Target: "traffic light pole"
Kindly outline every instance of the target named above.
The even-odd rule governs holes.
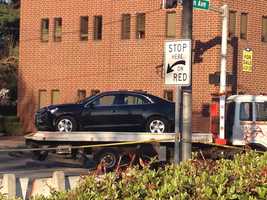
[[[190,65],[191,71],[191,86],[183,88],[182,94],[183,102],[182,133],[182,161],[186,160],[191,159],[192,149],[192,96],[192,61]],[[193,9],[193,0],[184,0],[183,3],[182,20],[182,35],[183,39],[188,39],[192,40],[192,31]]]

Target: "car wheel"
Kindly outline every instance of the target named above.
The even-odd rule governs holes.
[[[119,159],[119,155],[117,151],[113,149],[105,149],[96,154],[95,159],[98,165],[99,164],[103,164],[106,169],[106,171],[111,171],[115,168],[117,164]]]
[[[56,126],[56,130],[60,132],[71,132],[76,130],[77,128],[77,124],[74,118],[69,116],[64,116],[60,117],[57,121]]]
[[[167,132],[169,131],[168,122],[167,120],[161,117],[154,117],[150,118],[147,122],[146,127],[146,131],[153,133],[162,133]]]

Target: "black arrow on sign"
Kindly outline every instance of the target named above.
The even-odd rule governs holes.
[[[173,68],[174,66],[179,65],[185,65],[185,60],[180,60],[174,63],[174,64],[170,66],[170,64],[168,64],[167,70],[167,74],[173,72],[174,71]]]

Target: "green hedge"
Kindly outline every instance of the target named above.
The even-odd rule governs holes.
[[[217,199],[224,200],[229,199],[252,200],[267,200],[267,152],[263,155],[252,152],[241,155],[237,155],[233,160],[227,160],[223,159],[215,161],[192,160],[181,164],[179,166],[169,165],[164,168],[152,170],[147,167],[141,170],[134,168],[120,174],[110,173],[97,181],[95,176],[91,175],[85,178],[77,189],[67,192],[53,192],[50,198],[40,197],[35,197],[36,200],[77,200],[93,199],[100,200],[104,199],[119,200],[134,200],[145,199],[150,200],[159,199],[163,200],[167,199],[184,200],[213,200]]]
[[[18,114],[17,113],[17,109],[16,105],[14,105],[4,106],[0,105],[0,115],[6,116],[10,116]]]
[[[18,117],[14,116],[1,116],[0,114],[0,133],[6,133],[4,134],[9,136],[12,135],[22,135],[23,131],[21,124]]]

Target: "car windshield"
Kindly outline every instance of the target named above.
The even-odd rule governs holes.
[[[92,95],[90,96],[85,98],[77,102],[77,104],[81,104],[85,103],[89,101],[98,95]]]

